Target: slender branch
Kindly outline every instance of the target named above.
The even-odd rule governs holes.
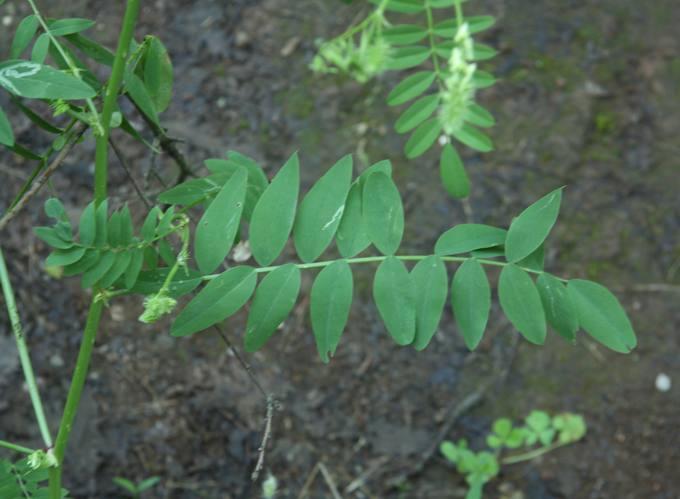
[[[0,439],[0,447],[8,449],[17,452],[27,454],[31,454],[35,452],[35,450],[6,441]]]
[[[564,446],[572,442],[558,442],[547,446],[536,449],[523,453],[505,457],[500,461],[504,465],[515,464],[526,461],[532,460],[542,455]]]
[[[253,371],[251,366],[245,360],[236,349],[226,333],[218,325],[214,325],[214,328],[227,346],[230,351],[241,365],[246,372],[253,383],[265,399],[268,400],[271,395],[265,391],[262,385]]]
[[[165,130],[147,116],[132,99],[129,99],[153,133],[157,139],[161,149],[171,157],[180,169],[180,175],[176,183],[182,183],[188,176],[195,177],[196,175],[190,166],[187,160],[175,145],[177,140],[171,138],[166,134]]]
[[[406,255],[378,256],[351,258],[345,259],[348,264],[355,264],[378,263],[393,257],[403,261],[420,261],[435,255],[430,254],[428,255]],[[475,260],[484,265],[503,267],[510,265],[510,262],[506,262],[480,258],[472,257],[439,256],[443,262],[449,262],[462,263],[471,260]],[[308,263],[298,263],[294,265],[301,270],[315,268],[322,268],[328,266],[338,260],[328,260]],[[270,266],[255,268],[255,273],[267,273],[276,270],[283,265]],[[519,266],[518,267],[527,272],[539,275],[545,271]],[[221,274],[211,274],[202,277],[203,280],[213,280]],[[562,278],[557,278],[564,283],[568,281]]]
[[[258,449],[258,458],[254,469],[251,475],[251,481],[256,482],[263,468],[266,449],[268,443],[271,437],[271,431],[273,415],[276,403],[273,396],[269,395],[267,398],[267,407],[265,423],[265,427],[262,440],[259,448]]]
[[[426,11],[429,37],[431,57],[434,67],[436,74],[440,80],[440,69],[439,65],[438,56],[435,49],[434,30],[433,17],[432,10],[429,1],[426,0],[424,6]]]
[[[73,62],[57,39],[52,33],[49,27],[43,18],[34,0],[27,0],[37,20],[49,38],[51,43],[54,45],[61,56],[67,64],[73,75],[77,78],[82,81],[80,70]],[[95,127],[100,134],[103,130],[102,122],[92,99],[90,98],[85,99],[89,109],[93,116]]]
[[[2,231],[5,227],[26,205],[29,201],[44,185],[57,168],[62,164],[78,140],[87,128],[86,124],[79,122],[74,127],[71,133],[71,137],[51,163],[44,171],[39,180],[31,185],[31,186],[21,198],[4,214],[0,220],[0,231]]]
[[[463,24],[464,20],[462,6],[462,0],[454,0],[454,4],[455,8],[457,25],[459,27]]]
[[[52,447],[52,440],[42,404],[25,338],[18,313],[13,291],[9,277],[2,250],[0,247],[0,281],[2,286],[5,302],[15,339],[24,376],[43,441],[46,447]]]
[[[109,142],[122,168],[125,172],[132,184],[137,194],[141,200],[145,205],[147,209],[151,209],[153,205],[148,199],[139,185],[132,174],[130,167],[122,152],[115,142],[110,138]]]

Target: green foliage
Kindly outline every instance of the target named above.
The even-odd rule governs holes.
[[[485,442],[490,450],[472,451],[464,438],[455,443],[446,440],[440,444],[440,451],[447,460],[456,465],[457,471],[464,475],[469,486],[467,499],[481,498],[484,485],[498,475],[502,466],[528,461],[566,445],[576,442],[585,436],[587,426],[582,416],[571,413],[558,414],[552,417],[547,412],[535,410],[526,417],[524,425],[515,426],[510,419],[502,418],[495,420]],[[507,451],[515,451],[508,455]]]
[[[48,469],[44,467],[32,466],[29,462],[29,456],[15,463],[5,459],[0,459],[0,496],[4,499],[47,499],[49,497],[49,492],[45,483],[48,478]],[[68,493],[65,489],[61,489],[61,495],[62,499],[68,497]]]
[[[389,106],[399,106],[411,102],[396,121],[395,129],[399,134],[411,133],[403,148],[407,158],[416,158],[428,151],[439,138],[443,146],[440,157],[440,167],[444,186],[453,197],[462,198],[469,196],[470,185],[461,161],[451,144],[454,139],[476,151],[489,153],[493,148],[492,140],[479,129],[492,127],[496,122],[490,112],[475,102],[476,92],[495,83],[493,76],[478,69],[478,62],[494,58],[498,54],[492,47],[474,41],[471,36],[493,27],[495,20],[492,16],[463,16],[462,0],[441,1],[435,0],[370,0],[377,7],[367,17],[337,37],[321,44],[311,66],[314,71],[322,73],[345,72],[362,83],[385,71],[411,69],[427,64],[428,68],[417,71],[404,77],[387,96]],[[389,16],[390,12],[410,15],[408,24],[393,24]],[[452,18],[435,23],[435,10],[448,9]]]
[[[353,295],[351,264],[378,263],[373,286],[373,297],[387,331],[397,344],[423,350],[437,331],[448,293],[447,263],[461,263],[452,280],[450,301],[457,326],[468,348],[475,349],[482,340],[491,308],[491,285],[483,266],[502,266],[497,291],[503,313],[530,343],[543,344],[549,325],[569,341],[574,341],[579,324],[595,339],[615,351],[627,352],[636,345],[633,329],[615,297],[600,285],[579,280],[565,281],[543,271],[544,242],[556,219],[561,188],[542,198],[516,217],[508,230],[481,224],[460,224],[444,232],[436,242],[433,255],[398,255],[404,228],[402,200],[392,179],[390,163],[376,163],[352,181],[352,158],[346,155],[311,187],[298,208],[299,162],[294,154],[266,186],[260,184],[259,166],[230,152],[241,160],[212,160],[210,176],[189,180],[160,195],[162,199],[179,201],[186,206],[208,205],[197,225],[194,242],[197,270],[191,269],[188,248],[188,219],[180,206],[151,210],[137,236],[127,206],[107,216],[108,203],[87,205],[79,222],[79,239],[74,237],[63,207],[55,198],[46,202],[46,213],[57,221],[53,227],[35,228],[36,235],[55,248],[45,262],[50,267],[63,266],[65,275],[82,274],[83,286],[96,288],[103,299],[130,292],[147,295],[141,321],[152,322],[173,310],[176,298],[208,283],[177,316],[170,331],[175,336],[188,336],[218,323],[237,312],[255,294],[244,339],[248,352],[261,348],[291,312],[300,292],[300,269],[322,268],[311,290],[311,322],[321,359],[326,363],[337,348],[348,317]],[[279,257],[291,233],[301,263],[256,267],[232,267],[217,275],[210,273],[225,262],[239,227],[250,234],[256,260],[265,265]],[[344,259],[317,261],[334,239]],[[354,257],[372,244],[379,256]],[[250,224],[246,218],[247,192],[253,192]],[[178,252],[171,243],[178,237],[183,246]],[[416,261],[410,273],[404,262]],[[258,287],[258,274],[265,274]],[[513,263],[508,255],[521,259]]]
[[[161,479],[157,476],[154,476],[144,479],[137,483],[123,477],[114,477],[113,482],[131,495],[133,499],[139,499],[142,493],[150,489],[159,483]]]

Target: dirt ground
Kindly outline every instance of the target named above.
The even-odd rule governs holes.
[[[566,185],[561,217],[550,239],[546,266],[557,274],[596,279],[614,290],[631,315],[640,346],[628,357],[608,352],[583,335],[573,347],[553,335],[541,349],[519,340],[495,304],[487,335],[477,353],[468,353],[447,310],[433,343],[422,354],[392,344],[370,300],[371,271],[357,270],[352,316],[335,359],[327,367],[317,358],[305,298],[282,329],[261,352],[246,357],[265,389],[279,400],[264,468],[278,479],[281,498],[296,498],[319,462],[345,498],[463,498],[465,481],[437,453],[416,473],[422,457],[454,414],[485,382],[493,383],[480,402],[457,418],[445,437],[466,438],[479,447],[491,421],[502,416],[520,419],[534,409],[581,412],[589,425],[586,439],[532,462],[508,467],[485,490],[491,499],[603,498],[668,499],[680,497],[680,312],[680,172],[678,167],[680,116],[680,4],[675,0],[480,0],[469,4],[470,12],[496,14],[499,24],[483,38],[502,52],[496,62],[486,64],[502,81],[479,98],[497,116],[493,154],[464,154],[473,182],[470,215],[473,221],[503,225],[528,204],[557,186]],[[234,149],[255,157],[273,173],[294,150],[300,150],[305,187],[342,155],[352,151],[360,164],[391,158],[408,213],[404,251],[429,252],[440,232],[467,219],[463,209],[439,185],[436,154],[407,162],[400,151],[404,141],[390,129],[398,113],[383,102],[398,76],[389,74],[363,87],[343,78],[314,76],[307,68],[316,38],[340,33],[361,8],[334,0],[158,0],[145,2],[137,35],[154,33],[165,41],[175,65],[176,97],[162,120],[197,170],[203,159]],[[65,484],[77,498],[120,498],[111,477],[143,478],[157,474],[162,480],[145,498],[258,498],[260,485],[250,481],[264,427],[265,401],[217,335],[208,332],[178,341],[168,336],[168,322],[149,327],[135,321],[142,308],[139,298],[115,300],[107,310],[66,463]],[[75,279],[51,279],[40,267],[48,249],[31,234],[30,227],[47,223],[41,209],[44,192],[0,236],[10,268],[48,416],[55,429],[64,402],[89,299]],[[39,440],[5,314],[0,314],[0,437],[36,446]],[[54,176],[53,189],[75,216],[89,199],[92,180],[93,140],[85,141]],[[98,21],[95,35],[112,47],[123,3],[88,0],[40,1],[49,17],[90,17]],[[139,180],[152,167],[168,182],[176,175],[174,163],[116,135]],[[0,212],[6,208],[32,166],[4,152],[0,153]],[[111,167],[112,202],[143,210],[123,172],[114,161]],[[20,143],[44,148],[48,138],[34,133],[25,117],[11,115]],[[332,497],[327,481],[318,473],[307,489],[309,498]],[[0,15],[13,17],[12,31],[27,7],[18,1],[0,6]],[[244,318],[241,314],[225,325],[239,349]],[[655,390],[655,378],[663,372],[675,383],[667,393]],[[10,33],[3,29],[0,40],[3,55]],[[312,274],[302,284],[308,292]]]

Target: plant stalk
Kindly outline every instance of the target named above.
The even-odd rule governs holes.
[[[35,450],[3,440],[0,440],[0,447],[8,449],[17,452],[27,454],[31,454],[35,452]]]
[[[391,255],[386,256],[381,256],[361,257],[344,259],[347,263],[353,264],[380,263],[388,258],[393,257],[403,261],[419,261],[435,255]],[[484,265],[504,267],[512,263],[473,257],[439,256],[443,262],[447,262],[462,263],[471,260],[475,260]],[[320,268],[328,266],[338,260],[327,260],[315,262],[294,264],[301,270],[315,268]],[[256,273],[266,273],[278,269],[281,265],[254,268]],[[540,275],[543,271],[517,265],[519,268],[529,273]],[[211,280],[216,278],[220,274],[212,274],[201,277],[204,280]],[[568,280],[557,277],[562,283]]]
[[[54,453],[58,463],[57,467],[50,468],[49,479],[49,499],[59,499],[61,495],[61,475],[66,446],[77,412],[88,371],[91,356],[104,305],[104,300],[98,300],[96,293],[91,303],[75,368],[54,449]],[[128,0],[110,78],[106,86],[102,115],[102,131],[96,137],[94,198],[97,205],[104,201],[107,196],[108,164],[108,143],[111,119],[122,80],[128,51],[140,8],[140,0]]]
[[[523,453],[506,457],[501,460],[502,465],[512,464],[516,464],[522,462],[531,460],[556,449],[568,444],[569,442],[562,443],[558,442],[553,444],[536,449]]]
[[[52,440],[46,419],[34,374],[26,342],[17,309],[13,291],[9,277],[2,250],[0,247],[0,282],[2,286],[5,302],[15,339],[24,376],[43,441],[46,447],[52,447]]]
[[[111,75],[104,94],[104,103],[102,113],[103,131],[101,136],[97,136],[95,158],[95,200],[97,204],[103,201],[107,196],[108,160],[108,143],[111,119],[115,107],[119,89],[122,82],[127,55],[140,7],[140,0],[128,0],[124,16],[123,23],[119,37]]]

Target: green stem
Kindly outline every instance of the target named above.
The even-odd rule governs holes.
[[[351,258],[345,259],[346,263],[353,264],[379,263],[389,258],[393,257],[403,261],[420,261],[435,255],[395,255],[391,256],[378,256]],[[473,257],[439,256],[442,261],[449,262],[462,263],[471,260],[475,260],[484,265],[504,267],[511,264],[509,262],[505,262]],[[300,270],[326,267],[338,260],[327,260],[315,262],[295,264]],[[276,265],[274,266],[260,267],[255,269],[255,273],[265,273],[274,271],[283,265]],[[527,272],[539,275],[545,271],[519,266],[518,267]],[[202,280],[214,280],[219,274],[204,275]],[[564,283],[568,280],[557,278]]]
[[[435,50],[434,29],[433,16],[431,7],[429,1],[426,0],[424,5],[426,12],[427,17],[428,31],[430,47],[431,59],[432,59],[435,71],[439,78],[440,73],[440,69],[439,65],[438,56]]]
[[[0,280],[4,295],[6,306],[13,330],[21,364],[30,397],[41,434],[46,447],[51,447],[52,440],[39,393],[26,343],[17,309],[13,291],[2,251],[0,247]]]
[[[0,447],[8,449],[17,452],[27,454],[31,454],[35,452],[35,450],[6,441],[0,439]]]
[[[54,453],[59,465],[50,469],[49,476],[49,483],[50,499],[59,499],[61,495],[61,475],[64,453],[77,411],[87,375],[91,356],[97,331],[105,302],[93,299],[89,309],[88,316],[67,399],[54,448]]]
[[[65,450],[77,411],[88,372],[91,355],[104,305],[104,300],[97,300],[96,294],[91,303],[75,368],[54,449],[54,453],[58,463],[57,467],[49,468],[49,499],[59,499],[61,495],[61,475]],[[99,204],[104,201],[107,195],[108,163],[108,143],[112,113],[115,108],[119,88],[122,81],[127,54],[140,8],[140,0],[127,0],[126,8],[111,75],[106,87],[102,116],[102,133],[96,136],[95,167],[95,203]]]
[[[454,7],[455,5],[456,18],[458,28],[459,27],[463,24],[464,20],[461,0],[455,0]]]
[[[563,446],[568,444],[566,443],[558,443],[553,444],[536,449],[523,453],[503,458],[500,462],[504,465],[515,464],[522,462],[529,461]]]
[[[111,75],[104,96],[104,102],[102,114],[103,130],[101,135],[97,137],[95,157],[95,200],[99,203],[107,197],[108,143],[110,128],[111,117],[115,108],[119,90],[123,77],[128,49],[133,36],[133,31],[139,12],[140,0],[128,0],[113,65]]]
[[[40,12],[34,0],[27,0],[36,18],[48,37],[68,66],[74,76],[82,81],[82,77],[80,75],[80,69],[73,62],[54,35],[52,33]],[[101,133],[103,126],[96,108],[92,99],[88,98],[85,99],[89,109],[93,116],[95,128]]]

